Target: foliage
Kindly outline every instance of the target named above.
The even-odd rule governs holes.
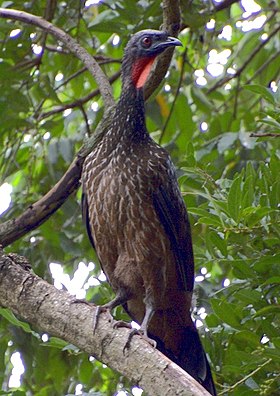
[[[280,70],[279,34],[280,3],[257,0],[261,8],[252,15],[245,15],[241,4],[235,4],[215,13],[209,2],[182,2],[183,29],[180,36],[185,48],[176,49],[170,70],[162,87],[147,104],[147,126],[153,137],[168,149],[178,169],[178,175],[192,223],[197,275],[197,303],[193,315],[205,324],[201,329],[204,344],[211,361],[219,392],[231,395],[276,395],[280,387],[279,293],[280,289],[279,218],[280,181],[279,166],[279,138],[270,136],[280,134],[280,89],[275,92]],[[13,186],[12,205],[2,220],[15,217],[49,190],[64,173],[90,130],[94,131],[103,111],[101,98],[91,95],[98,86],[80,62],[52,37],[33,27],[14,21],[0,19],[1,60],[0,65],[1,86],[0,111],[1,124],[0,143],[1,184],[6,181]],[[130,389],[127,380],[68,345],[55,339],[43,342],[40,334],[3,311],[0,326],[0,380],[3,391],[16,395],[51,395],[74,394],[77,385],[82,384],[84,394],[112,395],[124,386]],[[10,7],[43,16],[75,38],[97,58],[108,76],[113,76],[119,69],[124,44],[131,33],[146,28],[159,28],[162,19],[160,1],[141,0],[133,2],[129,0],[107,1],[97,6],[85,7],[80,1],[26,2],[16,0],[3,2],[2,7]],[[81,262],[97,261],[88,241],[81,219],[80,208],[79,190],[47,222],[8,248],[29,258],[36,273],[52,282],[48,262],[62,263],[64,272],[72,277]],[[97,286],[88,290],[87,296],[99,304],[109,300],[112,292],[100,276],[98,262],[91,274]],[[9,392],[8,381],[12,371],[11,355],[19,350],[25,369],[19,389]],[[265,17],[259,28],[246,31],[250,23]],[[115,97],[119,95],[121,83],[118,79],[113,86]],[[223,53],[219,61],[213,61],[213,55]],[[232,31],[230,39],[223,38],[226,31]],[[215,20],[215,26],[206,25],[210,19]],[[222,72],[214,78],[213,68]],[[116,316],[123,315],[119,308]]]

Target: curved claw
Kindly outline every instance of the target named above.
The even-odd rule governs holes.
[[[145,331],[140,328],[141,329],[132,329],[129,333],[129,334],[128,338],[123,349],[123,353],[125,353],[125,349],[129,349],[132,338],[135,335],[140,335],[142,339],[143,339],[147,342],[154,348],[156,348],[157,344],[155,340],[152,339],[145,334]]]
[[[118,328],[123,327],[130,329],[132,328],[130,323],[126,322],[122,320],[119,320],[115,322],[113,326],[114,329]]]
[[[101,306],[97,306],[94,314],[93,321],[93,335],[95,332],[97,327],[98,321],[98,319],[101,313],[105,313],[106,312],[109,317],[109,322],[111,322],[113,321],[113,317],[110,312],[110,308],[105,305]]]

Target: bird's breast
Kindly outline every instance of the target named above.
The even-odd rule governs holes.
[[[85,161],[83,183],[88,202],[90,227],[98,255],[105,268],[105,272],[112,272],[120,256],[125,256],[132,264],[145,262],[150,263],[153,257],[164,257],[166,251],[170,246],[162,226],[154,209],[152,197],[153,192],[163,182],[162,177],[166,174],[164,152],[156,152],[148,147],[140,151],[131,147],[125,151],[118,147],[107,156],[102,156],[100,151],[93,152]]]

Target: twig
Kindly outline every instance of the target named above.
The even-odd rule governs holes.
[[[260,366],[258,367],[250,373],[237,382],[232,386],[219,393],[219,396],[223,395],[224,394],[228,394],[228,392],[233,390],[234,389],[238,386],[245,382],[245,381],[251,377],[255,374],[272,361],[272,359],[271,358],[266,361]]]
[[[267,38],[267,39],[261,42],[260,45],[255,48],[250,55],[245,61],[241,67],[237,70],[236,71],[234,75],[230,76],[227,77],[220,80],[214,85],[210,88],[209,88],[207,92],[208,94],[214,91],[218,88],[222,86],[230,81],[235,78],[239,77],[244,70],[253,59],[264,46],[270,41],[273,36],[277,34],[280,30],[280,26],[279,26],[273,30]]]
[[[260,138],[258,137],[280,137],[280,133],[275,133],[269,132],[267,133],[252,133],[251,132],[250,137]]]
[[[105,107],[113,106],[114,101],[110,84],[106,76],[98,64],[88,52],[83,47],[78,44],[78,42],[65,32],[44,19],[40,17],[27,13],[23,11],[19,11],[11,9],[4,8],[0,8],[0,17],[5,18],[17,20],[22,22],[36,26],[51,34],[64,43],[69,50],[83,62],[95,79],[99,88],[102,97],[104,102]]]
[[[76,100],[73,102],[59,106],[58,106],[47,112],[41,113],[41,114],[37,116],[38,120],[42,120],[51,116],[62,112],[66,110],[67,109],[78,108],[82,105],[90,100],[96,96],[100,93],[100,89],[98,88],[97,88],[89,94],[81,98]],[[119,77],[121,73],[120,70],[113,75],[109,78],[109,80],[110,84],[111,84],[116,81]],[[36,118],[36,113],[35,116]]]
[[[181,72],[180,75],[179,80],[175,94],[175,96],[171,106],[170,110],[163,128],[159,139],[159,144],[161,144],[163,137],[167,128],[169,122],[173,113],[175,106],[175,104],[179,95],[181,86],[183,81],[184,70],[186,61],[187,50],[187,46],[184,51],[182,59],[183,59],[182,64]]]
[[[237,3],[241,0],[224,0],[224,1],[220,3],[215,6],[215,12],[218,12],[230,7],[232,4]]]
[[[85,121],[87,134],[89,137],[91,133],[90,128],[89,122],[86,111],[85,110],[83,105],[81,103],[80,107],[79,107]]]

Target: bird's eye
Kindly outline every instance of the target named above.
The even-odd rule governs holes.
[[[148,48],[150,47],[152,43],[152,39],[151,38],[146,36],[146,38],[145,36],[142,40],[142,44],[144,48]]]

